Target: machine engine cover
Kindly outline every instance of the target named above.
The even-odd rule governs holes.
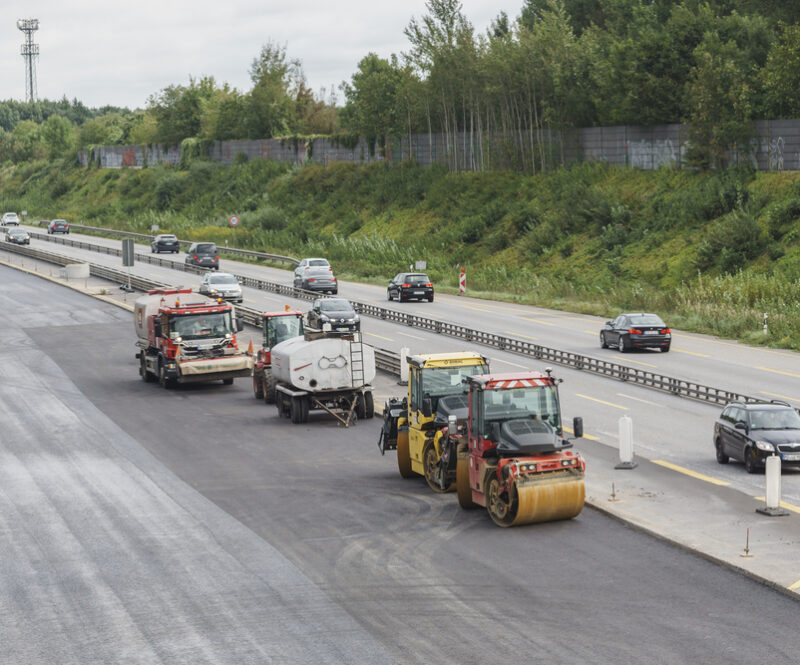
[[[435,418],[435,423],[442,426],[447,425],[449,415],[455,415],[459,422],[465,422],[468,417],[469,395],[465,394],[446,396],[439,398]]]
[[[509,420],[502,423],[496,452],[503,457],[525,454],[535,454],[550,453],[571,446],[558,436],[552,425],[547,421],[528,419]]]

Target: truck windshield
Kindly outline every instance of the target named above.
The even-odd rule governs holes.
[[[464,393],[465,388],[462,382],[468,376],[488,373],[488,368],[485,364],[467,366],[423,368],[421,372],[421,394],[423,398],[428,397],[433,398]]]
[[[502,422],[517,419],[537,419],[549,422],[556,431],[560,431],[561,427],[559,403],[557,389],[553,386],[537,386],[535,387],[487,390],[483,392],[483,429],[485,435],[489,430],[492,421]]]
[[[170,317],[170,332],[176,333],[186,340],[223,337],[228,333],[233,334],[230,311],[223,312],[190,314]]]

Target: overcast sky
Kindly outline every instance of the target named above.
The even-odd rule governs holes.
[[[413,16],[420,18],[426,14],[425,0],[343,0],[335,1],[280,0],[2,0],[0,31],[0,99],[25,100],[24,61],[19,51],[25,35],[15,27],[18,18],[38,18],[40,23],[34,38],[41,51],[36,67],[39,99],[76,98],[91,107],[109,105],[145,108],[148,96],[171,84],[187,84],[190,77],[212,76],[243,91],[250,90],[249,65],[268,40],[287,47],[287,57],[301,60],[308,84],[317,94],[323,86],[329,92],[356,71],[358,61],[370,51],[384,57],[410,49],[403,31]],[[501,10],[514,19],[519,15],[523,0],[462,0],[463,11],[478,32],[483,33]]]

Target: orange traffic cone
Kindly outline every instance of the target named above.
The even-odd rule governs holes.
[[[253,354],[254,349],[253,348],[253,343],[252,338],[249,343],[248,349],[247,352],[248,355],[252,356]]]

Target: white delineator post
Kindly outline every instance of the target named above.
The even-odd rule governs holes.
[[[460,272],[459,283],[459,295],[465,294],[466,288],[466,273],[465,268],[462,267]]]
[[[756,512],[770,516],[785,516],[790,514],[780,506],[781,498],[781,459],[774,454],[766,458],[765,480],[766,484],[765,497],[765,506],[756,509]]]
[[[619,418],[619,452],[620,462],[615,467],[615,469],[631,469],[635,468],[639,465],[634,461],[632,424],[632,420],[629,416],[625,415]]]
[[[397,384],[403,385],[407,385],[409,377],[409,368],[407,358],[411,350],[407,347],[402,347],[400,350],[400,379]]]

